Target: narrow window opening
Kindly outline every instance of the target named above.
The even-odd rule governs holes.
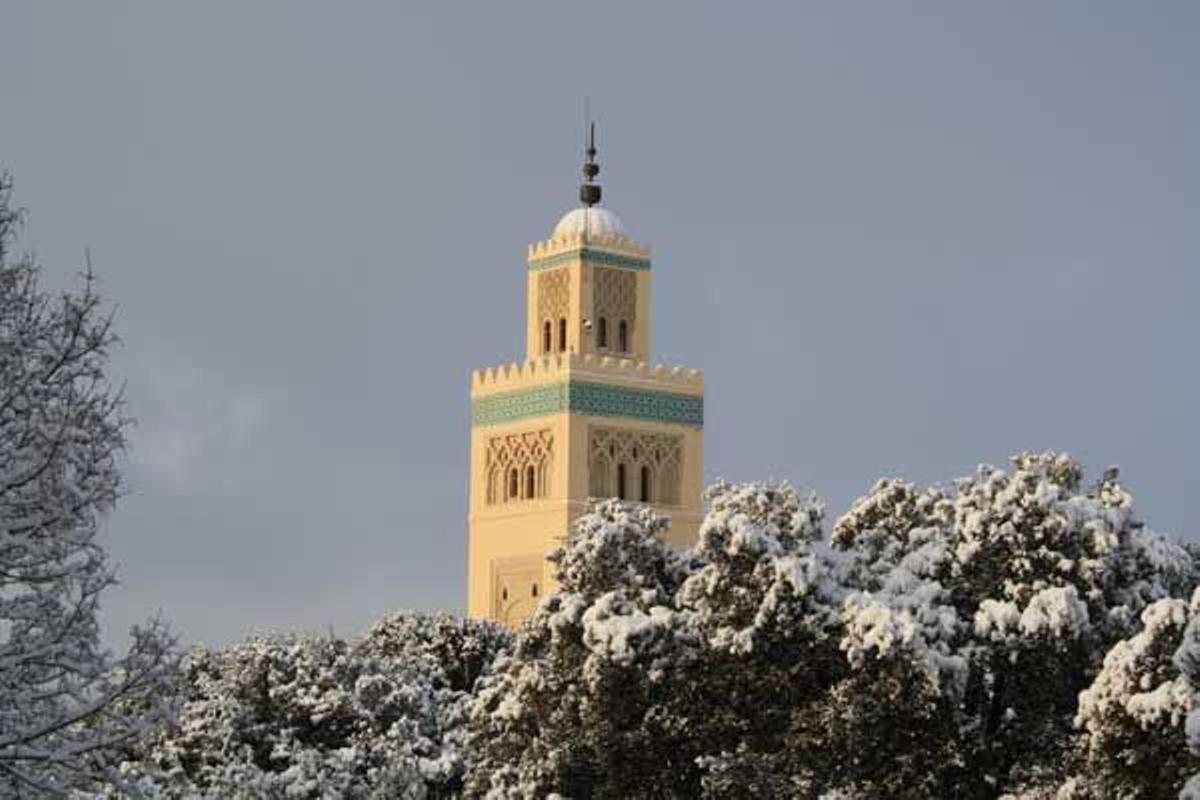
[[[559,324],[559,352],[565,352],[567,348],[567,321],[565,318],[561,318]]]
[[[525,497],[528,499],[535,497],[536,479],[535,468],[531,465],[526,468],[526,492]]]
[[[601,317],[598,323],[598,346],[601,348],[608,348],[608,341],[607,318]]]
[[[517,468],[511,469],[509,474],[508,497],[509,500],[517,499],[519,492],[519,473]]]
[[[626,321],[622,320],[619,324],[618,329],[618,350],[621,352],[629,352],[628,331],[628,325]]]
[[[531,589],[531,596],[535,598],[539,595],[538,584],[534,583]]]
[[[650,473],[648,467],[642,466],[640,476],[640,492],[641,502],[646,503],[650,502]]]
[[[507,601],[508,599],[508,591],[505,587],[502,591],[502,600]]]
[[[552,323],[548,320],[544,322],[543,331],[543,353],[550,353],[552,350]]]
[[[617,497],[622,500],[626,499],[626,468],[624,464],[619,464],[617,468]]]
[[[494,467],[489,472],[488,476],[487,495],[487,503],[491,505],[496,503],[498,499],[498,494],[501,488],[500,479],[500,471]]]

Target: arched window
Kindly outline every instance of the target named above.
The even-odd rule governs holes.
[[[611,497],[610,486],[610,462],[601,452],[593,457],[589,466],[589,496],[597,498],[604,498]]]
[[[500,467],[493,466],[489,471],[488,475],[487,494],[487,502],[490,506],[500,501],[503,487],[503,471]]]
[[[507,601],[508,599],[508,590],[506,586],[502,591],[502,600]]]
[[[626,466],[623,464],[619,464],[617,468],[617,497],[622,500],[626,499]]]
[[[531,588],[531,596],[535,598],[539,595],[538,584],[534,583]]]
[[[640,501],[646,503],[650,502],[650,472],[648,467],[642,466],[640,473]]]
[[[544,322],[543,331],[543,353],[550,353],[552,350],[552,323],[548,320]]]
[[[598,347],[603,348],[608,348],[608,341],[607,318],[601,317],[598,322]]]
[[[678,505],[678,484],[679,480],[677,466],[672,462],[668,462],[661,467],[659,473],[659,488],[658,493],[659,503],[667,505]]]
[[[566,318],[561,318],[559,324],[559,352],[565,352],[567,348],[567,322]]]
[[[618,350],[621,352],[629,352],[628,331],[628,326],[626,320],[621,320],[618,327]]]
[[[519,470],[515,467],[510,470],[509,476],[508,495],[508,500],[514,500],[518,498],[519,494]]]
[[[528,500],[534,498],[536,494],[535,490],[536,486],[536,476],[535,467],[531,465],[526,468],[526,489],[525,496]]]

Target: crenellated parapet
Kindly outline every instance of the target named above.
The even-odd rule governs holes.
[[[604,356],[567,353],[474,372],[472,388],[472,422],[475,427],[504,424],[516,421],[565,413],[586,416],[633,419],[700,429],[703,425],[703,374],[697,370],[636,362]]]
[[[603,233],[570,233],[553,237],[529,246],[528,262],[531,271],[550,269],[566,263],[584,260],[601,265],[638,270],[650,269],[651,249],[624,235]]]
[[[673,391],[690,394],[702,394],[704,390],[704,377],[702,371],[685,367],[634,361],[607,355],[571,353],[558,353],[524,361],[477,370],[472,373],[472,397],[522,389],[540,384],[565,382],[573,379],[633,385],[652,384]]]
[[[486,394],[520,388],[539,383],[554,382],[560,379],[566,368],[566,363],[573,354],[550,354],[538,358],[474,370],[472,374],[472,395]]]

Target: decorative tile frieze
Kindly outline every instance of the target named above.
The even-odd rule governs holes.
[[[567,408],[567,396],[568,384],[561,383],[537,386],[525,389],[499,393],[473,400],[473,425],[478,426],[500,424],[517,420],[560,413]]]
[[[584,247],[578,248],[531,260],[529,264],[530,271],[539,271],[554,268],[563,264],[581,259],[593,264],[640,271],[649,270],[651,266],[651,260]]]
[[[549,384],[477,398],[473,402],[473,425],[478,426],[501,424],[518,420],[567,412],[590,416],[638,419],[703,428],[703,397],[599,383],[572,381],[568,383]]]

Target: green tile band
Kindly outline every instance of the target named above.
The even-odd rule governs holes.
[[[567,384],[548,384],[525,389],[499,393],[474,400],[472,404],[473,425],[480,426],[499,424],[525,418],[549,415],[562,412],[567,406]]]
[[[482,426],[506,423],[526,418],[550,415],[567,411],[583,415],[633,418],[703,428],[703,397],[659,391],[636,389],[614,385],[573,381],[569,383],[544,385],[492,395],[474,400],[472,409],[473,425]]]
[[[530,271],[539,271],[553,268],[581,258],[595,264],[641,271],[650,269],[650,260],[587,248],[578,248],[531,261],[529,267]]]

